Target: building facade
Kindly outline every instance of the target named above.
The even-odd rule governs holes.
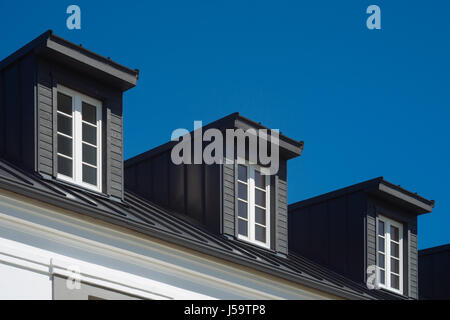
[[[139,71],[128,68],[59,37],[49,30],[0,62],[0,299],[363,299],[417,299],[417,215],[430,211],[434,203],[381,180],[372,183],[358,194],[362,197],[346,198],[344,207],[330,202],[326,218],[320,208],[305,223],[300,203],[288,207],[287,193],[288,183],[287,161],[301,155],[303,142],[279,135],[280,168],[276,174],[263,175],[264,164],[251,161],[247,153],[238,164],[239,151],[232,149],[230,162],[207,164],[173,164],[170,155],[176,143],[170,142],[123,162],[123,93],[137,85]],[[324,258],[323,252],[333,250],[331,244],[304,230],[307,224],[312,230],[324,222],[330,230],[337,226],[354,226],[354,241],[338,241],[345,264],[329,255]],[[203,127],[219,131],[253,129],[254,135],[246,138],[263,138],[259,130],[267,128],[236,112]],[[400,263],[399,275],[394,267],[384,269],[389,288],[369,289],[366,285],[366,268],[369,263],[381,265],[375,258],[381,254]],[[386,248],[400,249],[400,256],[375,246],[379,238],[385,239]],[[381,221],[387,229],[397,228],[397,233],[380,233]],[[341,214],[346,215],[345,222],[331,223],[325,219],[341,219]],[[185,136],[194,140],[196,131]],[[312,248],[304,251],[306,242]],[[263,139],[258,148],[267,142]]]

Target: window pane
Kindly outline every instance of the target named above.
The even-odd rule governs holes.
[[[378,253],[378,267],[385,269],[385,255],[380,253]]]
[[[393,256],[398,258],[399,256],[399,244],[392,242],[391,243],[391,256]]]
[[[384,236],[385,233],[384,228],[384,223],[383,221],[379,221],[378,226],[378,234]]]
[[[238,232],[239,234],[247,237],[248,236],[247,221],[240,219],[238,219]]]
[[[58,131],[67,135],[72,136],[72,118],[64,116],[65,115],[58,114],[57,117],[57,125]]]
[[[390,229],[391,236],[391,240],[398,241],[399,241],[399,229],[397,227],[391,226]]]
[[[266,192],[256,189],[255,190],[255,203],[260,206],[265,207],[266,203]]]
[[[392,274],[391,275],[391,287],[395,289],[399,289],[399,276]]]
[[[240,199],[247,200],[247,186],[246,184],[238,183],[238,196]]]
[[[82,104],[82,120],[88,122],[89,122],[95,125],[97,120],[96,113],[96,107],[91,105],[84,102]]]
[[[391,271],[397,274],[399,274],[399,260],[395,259],[396,258],[391,258]]]
[[[58,108],[57,106],[58,111],[60,111],[70,115],[72,114],[72,99],[71,97],[66,95],[59,92],[58,93],[57,98]]]
[[[93,127],[90,125],[83,123],[82,132],[82,140],[85,142],[87,142],[94,145],[97,145],[96,128],[97,127]]]
[[[58,153],[60,153],[70,157],[72,157],[72,150],[73,152],[72,143],[72,139],[70,138],[68,138],[58,134],[57,137],[57,147]]]
[[[97,169],[83,164],[83,170],[82,168],[83,173],[82,174],[83,178],[83,182],[88,183],[92,185],[97,185]]]
[[[246,203],[242,201],[238,201],[238,216],[243,218],[247,219],[248,213],[247,203]]]
[[[261,188],[261,189],[265,189],[265,180],[266,176],[261,175],[260,172],[255,170],[255,186]]]
[[[86,163],[88,163],[95,166],[97,165],[97,148],[87,145],[83,143],[82,150],[82,161]]]
[[[58,156],[58,173],[62,174],[69,177],[72,177],[72,160],[70,159],[65,158],[61,156]]]
[[[380,270],[379,272],[380,276],[379,283],[384,284],[385,284],[385,272],[384,270]]]
[[[243,165],[238,165],[238,179],[242,181],[247,182],[247,167]]]
[[[257,241],[266,242],[266,228],[264,227],[258,226],[260,225],[255,225],[255,238]]]
[[[259,224],[266,225],[266,214],[265,210],[258,207],[255,207],[255,222]]]
[[[378,237],[378,251],[383,252],[385,252],[385,239],[381,237]]]

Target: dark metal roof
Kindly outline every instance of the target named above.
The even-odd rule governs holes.
[[[450,244],[444,244],[446,245],[442,245],[419,250],[419,256],[429,255],[432,254],[439,253],[443,252],[448,251],[450,252]]]
[[[86,49],[82,45],[78,45],[55,35],[52,30],[48,30],[13,53],[4,59],[0,61],[0,70],[5,68],[22,57],[32,52],[41,56],[51,56],[53,61],[59,61],[63,63],[72,65],[78,70],[82,70],[94,76],[102,78],[119,87],[124,91],[129,89],[135,86],[139,77],[139,70],[133,70],[98,54]]]
[[[398,185],[395,185],[387,181],[382,177],[377,178],[366,181],[340,189],[324,194],[297,202],[289,205],[289,211],[301,207],[308,206],[314,203],[318,203],[330,199],[339,197],[343,195],[359,191],[363,191],[383,198],[393,202],[400,206],[404,207],[418,215],[431,212],[436,201],[426,199],[420,196],[416,193],[411,192]]]
[[[105,196],[59,182],[45,178],[36,173],[29,173],[3,160],[0,160],[0,188],[7,190],[63,208],[124,227],[219,258],[242,265],[313,288],[346,298],[355,299],[403,299],[404,297],[378,290],[369,290],[364,286],[356,283],[302,257],[291,253],[286,257],[278,255],[272,251],[260,248],[235,240],[211,233],[182,219],[179,214],[160,207],[129,192],[125,192],[125,200],[121,202],[110,199]]]

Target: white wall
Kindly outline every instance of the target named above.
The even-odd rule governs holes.
[[[42,274],[32,271],[9,265],[0,262],[0,300],[52,300],[52,284],[49,275]]]

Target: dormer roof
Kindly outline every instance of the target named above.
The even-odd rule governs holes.
[[[362,190],[368,194],[376,196],[394,203],[399,206],[404,208],[413,213],[419,215],[431,212],[434,206],[435,202],[434,200],[429,200],[419,195],[387,181],[382,176],[377,178],[373,179],[340,189],[308,199],[297,202],[289,205],[289,210],[293,210],[302,207],[321,202],[347,194]]]
[[[215,128],[220,130],[231,129],[241,129],[245,131],[250,128],[271,130],[271,129],[263,125],[243,116],[239,112],[235,112],[215,121],[203,126],[202,130],[206,130],[211,128]],[[301,155],[304,147],[304,142],[295,140],[286,136],[280,132],[279,136],[280,148],[280,154],[287,160]],[[177,142],[171,141],[166,143],[136,156],[125,161],[125,167],[130,166],[159,154],[172,148]],[[189,133],[192,135],[193,132]]]
[[[46,57],[82,72],[86,73],[124,91],[125,91],[135,86],[139,77],[139,70],[133,70],[98,54],[86,49],[82,45],[78,45],[55,35],[52,30],[48,30],[24,46],[1,61],[0,62],[0,71],[15,61],[31,52],[42,57]]]

